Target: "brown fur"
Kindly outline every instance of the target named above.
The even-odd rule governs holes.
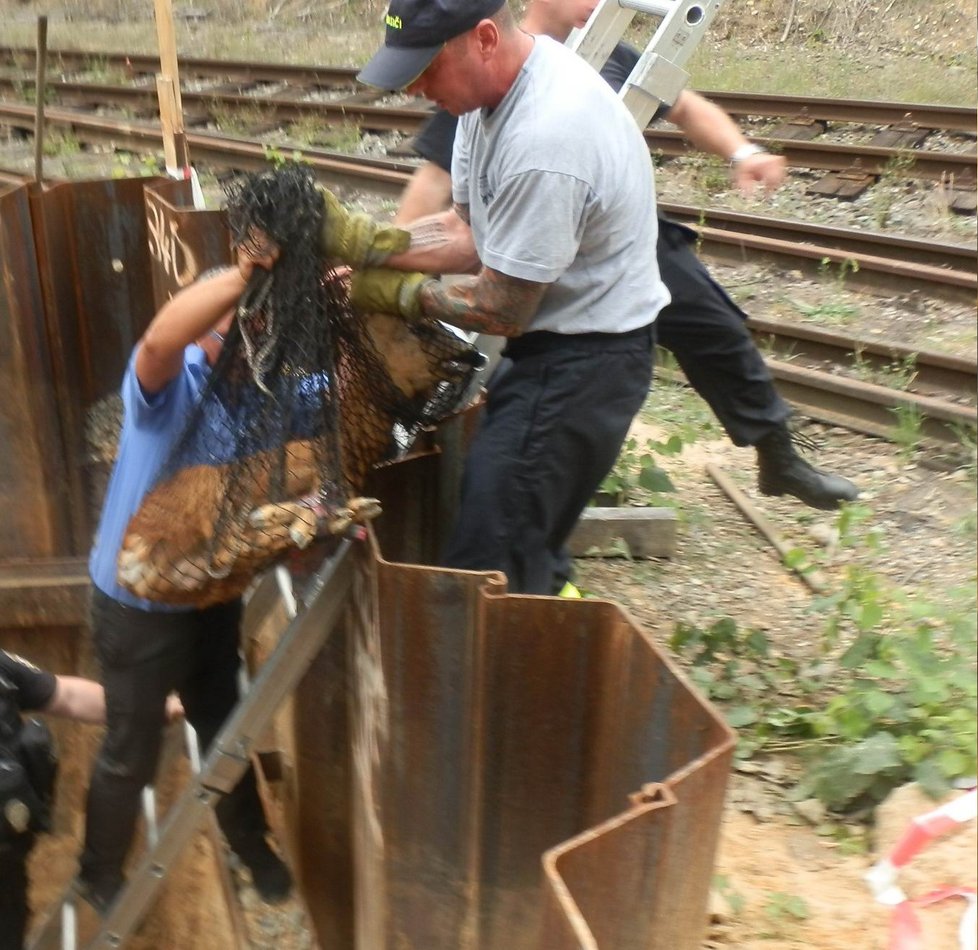
[[[266,464],[259,455],[251,469],[257,477],[247,493],[250,503],[209,563],[211,572],[207,572],[208,553],[227,483],[227,467],[201,465],[185,468],[147,494],[128,526],[118,557],[120,583],[141,597],[173,604],[189,604],[201,607],[228,600],[243,593],[255,573],[291,549],[308,542],[316,532],[315,518],[308,509],[292,504],[268,505],[268,472],[274,465],[271,451]],[[360,375],[343,373],[342,365],[337,367],[337,383],[342,405],[341,428],[347,484],[360,491],[370,467],[385,456],[394,419],[361,416],[355,409],[368,403],[357,389],[366,385]],[[428,394],[444,375],[444,367],[435,366],[401,319],[382,313],[363,318],[396,386],[409,398]],[[297,499],[319,489],[316,461],[310,442],[302,440],[287,445],[286,498]],[[252,524],[247,517],[255,508],[262,508],[261,525]]]

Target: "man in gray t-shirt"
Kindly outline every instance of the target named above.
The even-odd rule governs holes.
[[[647,147],[635,122],[607,84],[566,48],[547,37],[539,36],[509,92],[489,117],[478,109],[461,116],[453,157],[452,184],[454,202],[468,206],[473,239],[482,265],[521,279],[549,285],[527,329],[569,334],[598,331],[616,333],[647,325],[670,298],[659,274],[654,252],[657,236],[657,217],[647,211],[655,202],[653,175]],[[592,117],[603,116],[598,135]]]
[[[651,386],[655,317],[670,298],[657,270],[653,172],[648,150],[630,114],[595,71],[552,40],[521,33],[503,0],[393,0],[386,16],[386,42],[358,77],[370,85],[422,95],[462,119],[453,169],[454,208],[411,224],[409,249],[383,259],[387,267],[355,271],[350,292],[358,309],[398,312],[410,320],[423,314],[468,330],[504,336],[511,368],[489,384],[482,422],[466,461],[458,520],[442,560],[449,567],[505,571],[512,592],[554,594],[557,555],[583,509],[613,465],[630,426]],[[337,202],[327,199],[327,228],[348,231]],[[427,275],[474,273],[450,286]]]

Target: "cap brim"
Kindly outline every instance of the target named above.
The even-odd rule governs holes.
[[[377,88],[388,90],[401,90],[416,80],[441,50],[445,44],[439,44],[431,47],[409,48],[382,46],[378,51],[357,75],[358,81]]]

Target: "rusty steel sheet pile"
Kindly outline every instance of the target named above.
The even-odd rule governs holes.
[[[146,197],[159,179],[114,179],[62,183],[51,187],[19,186],[0,195],[0,246],[5,274],[0,301],[5,333],[12,337],[0,357],[5,384],[4,430],[11,429],[0,486],[28,527],[2,539],[0,558],[84,555],[91,541],[94,519],[93,489],[85,436],[87,411],[98,400],[116,391],[131,350],[156,309]]]
[[[612,602],[508,595],[502,576],[391,562],[374,545],[365,551],[348,618],[314,664],[278,726],[287,766],[281,796],[286,805],[287,839],[321,946],[379,950],[641,950],[699,948],[707,923],[707,901],[734,738],[730,729],[623,609]],[[285,621],[281,605],[266,592],[248,616],[256,663],[272,647]],[[429,469],[431,458],[400,461],[399,487],[411,485],[414,465]],[[413,505],[403,487],[384,499],[385,511]]]
[[[66,530],[67,512],[63,497],[49,488],[38,475],[45,472],[54,480],[65,478],[57,410],[57,401],[48,361],[48,344],[44,321],[42,277],[38,267],[28,189],[22,186],[0,194],[0,266],[3,272],[0,299],[0,413],[0,497],[4,513],[0,521],[0,558],[46,556],[57,554],[69,542]]]

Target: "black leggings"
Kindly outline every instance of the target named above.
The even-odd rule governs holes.
[[[238,700],[240,601],[188,612],[148,612],[119,603],[96,589],[92,600],[92,630],[106,694],[107,729],[93,769],[88,796],[85,845],[81,859],[82,874],[92,882],[118,880],[133,838],[142,788],[154,780],[165,724],[165,700],[173,689],[179,693],[189,721],[196,730],[202,754],[208,748]],[[225,835],[235,850],[267,829],[253,771],[249,768],[235,789],[218,803],[217,815]]]

